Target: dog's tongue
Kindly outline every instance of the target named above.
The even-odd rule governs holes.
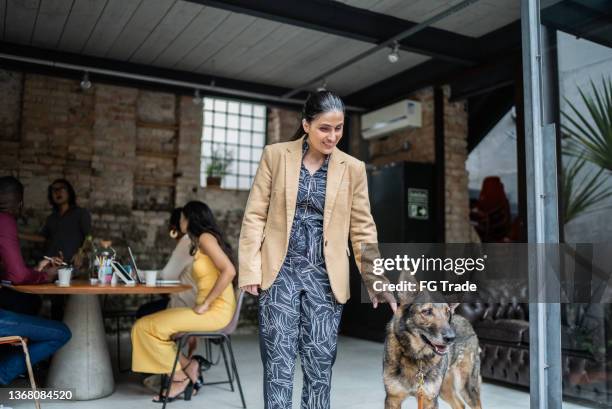
[[[447,346],[445,345],[441,345],[433,344],[434,348],[435,348],[437,353],[442,354],[446,353],[447,349]]]

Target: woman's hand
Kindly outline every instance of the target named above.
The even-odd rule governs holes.
[[[204,313],[209,310],[210,306],[208,302],[205,299],[204,303],[197,305],[193,308],[193,309],[195,313],[200,315]]]
[[[257,296],[259,295],[259,284],[253,284],[251,285],[246,285],[241,287],[241,289],[248,293],[252,295]]]
[[[36,271],[42,271],[47,267],[52,264],[52,261],[47,259],[44,259],[40,261],[35,268]]]
[[[396,312],[397,308],[397,304],[396,300],[393,295],[387,292],[383,292],[383,293],[375,295],[372,300],[373,306],[373,308],[377,308],[379,300],[379,297],[383,296],[382,297],[384,301],[388,302],[394,314]]]
[[[49,265],[43,270],[47,275],[47,276],[50,281],[54,281],[57,277],[58,275],[58,271],[59,267],[54,265]]]
[[[52,267],[58,267],[63,265],[67,265],[63,260],[63,253],[60,251],[58,256],[51,257],[45,256],[43,260],[40,261],[35,269],[39,271],[42,271],[47,268]]]
[[[57,274],[58,267],[54,262],[53,260],[46,259],[42,259],[35,268],[35,270],[41,272],[45,272],[50,282],[54,281],[57,276],[58,272]]]

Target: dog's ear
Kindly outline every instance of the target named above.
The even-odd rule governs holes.
[[[447,304],[449,305],[451,312],[451,313],[455,313],[456,308],[461,304],[459,303],[451,303]]]
[[[398,315],[403,316],[410,308],[412,304],[413,303],[402,303],[400,300],[397,310],[395,314]]]

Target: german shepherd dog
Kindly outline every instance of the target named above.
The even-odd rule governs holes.
[[[388,325],[384,351],[383,375],[386,394],[385,409],[400,409],[403,401],[410,396],[416,397],[421,394],[424,409],[438,409],[438,395],[454,409],[464,409],[466,404],[473,409],[481,409],[480,391],[481,386],[479,347],[477,336],[468,320],[453,313],[458,304],[434,303],[401,305]]]

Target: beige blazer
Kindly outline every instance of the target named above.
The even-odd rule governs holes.
[[[239,286],[258,284],[265,290],[274,282],[287,254],[290,234],[295,213],[299,176],[302,160],[302,138],[295,141],[266,145],[247,202],[239,240]],[[350,237],[356,262],[367,286],[372,280],[381,280],[378,276],[363,273],[361,266],[362,257],[361,244],[366,243],[377,243],[377,231],[370,210],[365,163],[334,147],[328,166],[323,228],[323,242],[324,256],[332,290],[338,302],[345,303],[350,296],[349,283],[349,262],[350,252],[347,241]]]

